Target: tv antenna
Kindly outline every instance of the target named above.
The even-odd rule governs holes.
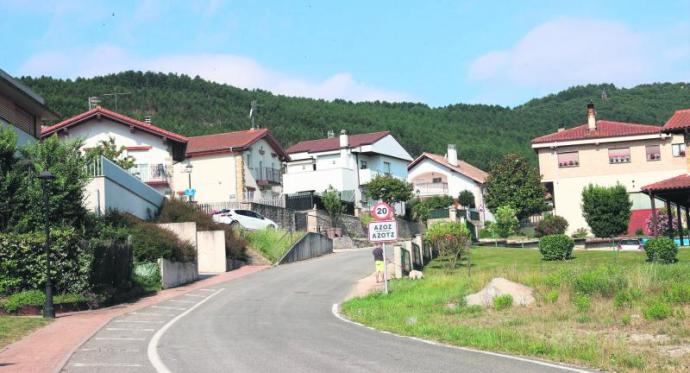
[[[251,129],[255,129],[257,128],[255,124],[255,118],[257,114],[258,108],[259,106],[257,101],[252,99],[249,113],[249,117],[251,121]]]

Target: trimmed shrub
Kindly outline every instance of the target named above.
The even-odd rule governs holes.
[[[568,226],[568,223],[566,219],[560,216],[556,215],[548,215],[538,222],[535,228],[535,233],[537,237],[558,234],[564,234]]]
[[[539,250],[542,255],[542,260],[565,260],[571,258],[574,242],[571,238],[563,234],[558,234],[554,235],[550,235],[539,238]]]
[[[513,303],[513,297],[509,294],[503,294],[505,295],[500,295],[495,297],[493,300],[493,308],[497,311],[501,311],[503,310],[511,307]]]
[[[675,263],[677,259],[678,248],[672,239],[665,237],[657,237],[647,241],[644,246],[644,249],[648,258],[648,261],[652,262],[669,263]]]
[[[670,305],[660,300],[654,300],[647,305],[642,311],[645,319],[650,320],[662,320],[667,318],[672,315],[672,310]]]

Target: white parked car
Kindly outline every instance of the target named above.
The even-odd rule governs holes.
[[[277,228],[277,224],[273,221],[255,212],[248,210],[241,210],[231,209],[229,210],[223,210],[213,214],[213,221],[222,224],[227,224],[233,227],[241,227],[248,230],[269,229],[273,229]]]
[[[635,238],[631,238],[633,239],[623,239],[618,243],[617,248],[619,250],[623,251],[627,251],[642,250],[643,246],[640,240]]]

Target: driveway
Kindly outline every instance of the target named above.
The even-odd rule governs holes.
[[[179,299],[174,299],[113,321],[75,354],[66,367],[67,371],[119,372],[128,371],[217,372],[437,372],[443,371],[482,372],[563,372],[571,369],[506,357],[428,344],[420,341],[383,333],[340,320],[332,312],[332,305],[343,300],[357,280],[371,273],[373,266],[369,251],[351,251],[278,267],[250,275],[234,281],[199,290]]]

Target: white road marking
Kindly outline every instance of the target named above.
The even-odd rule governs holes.
[[[147,328],[106,328],[107,331],[147,331],[145,332],[151,331],[155,331],[155,329]]]
[[[184,296],[193,297],[203,298],[207,297],[204,295],[200,295],[188,293],[189,294],[183,294]]]
[[[140,315],[153,316],[175,316],[175,314],[164,314],[158,313],[144,312],[140,312],[135,311],[130,313],[131,314]]]
[[[179,320],[210,299],[224,290],[223,288],[219,289],[171,320],[155,333],[149,342],[147,350],[148,357],[155,370],[159,373],[171,373],[167,366],[163,363],[157,350],[158,343],[167,330]]]
[[[164,323],[164,321],[154,320],[115,320],[112,322],[119,323],[160,323],[160,324]]]
[[[179,300],[175,299],[171,299],[167,301],[171,302],[184,303],[189,304],[193,304],[197,302],[192,301]]]
[[[97,340],[112,340],[131,341],[144,341],[145,339],[146,338],[141,338],[121,337],[98,337],[94,339]]]
[[[157,306],[155,305],[150,307],[160,309],[179,310],[186,310],[186,308],[175,307],[163,306]]]
[[[71,366],[76,367],[142,367],[142,365],[140,364],[124,363],[75,363]]]
[[[204,291],[213,292],[216,290],[212,289],[202,288],[200,289],[196,289],[199,291]]]
[[[583,373],[590,373],[591,371],[575,367],[572,367],[536,360],[493,352],[473,349],[471,348],[456,346],[423,339],[422,338],[399,335],[391,332],[379,330],[374,328],[346,318],[339,313],[339,304],[333,304],[332,309],[332,314],[337,318],[345,322],[372,330],[377,332],[394,336],[401,338],[409,339],[435,346],[444,347],[459,350],[488,355],[525,362],[572,372]]]

